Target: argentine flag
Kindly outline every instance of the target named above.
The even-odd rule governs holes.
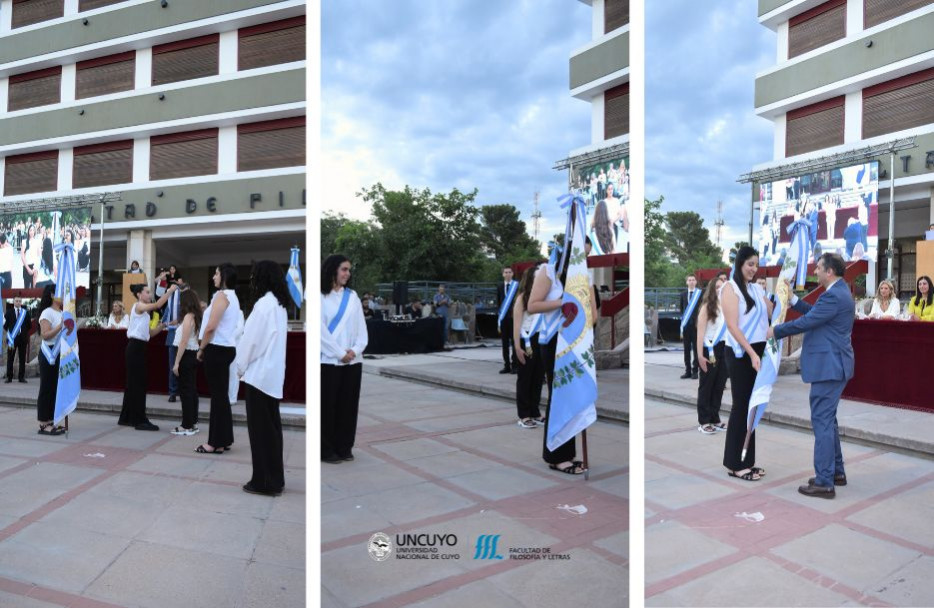
[[[300,308],[303,300],[303,290],[302,279],[299,267],[299,248],[294,247],[291,249],[290,266],[287,272],[286,280],[290,294],[295,302],[297,307]]]
[[[551,405],[548,415],[548,435],[546,441],[547,448],[553,451],[596,421],[597,386],[593,337],[593,321],[591,302],[591,288],[584,249],[585,211],[584,200],[579,196],[567,195],[558,200],[568,209],[569,219],[565,242],[570,249],[570,254],[567,258],[567,273],[564,285],[562,325],[558,334]],[[571,309],[577,313],[571,316],[565,312]]]
[[[75,299],[76,295],[74,246],[70,243],[61,243],[55,248],[60,255],[55,288],[55,297],[62,299],[63,322],[64,329],[59,335],[59,375],[53,420],[56,425],[75,409],[80,395],[80,363],[78,352]]]

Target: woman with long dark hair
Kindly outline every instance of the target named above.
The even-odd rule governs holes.
[[[240,310],[239,301],[235,292],[237,277],[236,268],[231,264],[225,263],[218,266],[213,277],[214,284],[217,289],[210,303],[204,312],[204,321],[200,330],[200,349],[197,356],[203,362],[211,398],[208,442],[197,447],[195,452],[220,454],[228,450],[234,441],[231,406],[228,394],[231,364],[236,356],[236,333]]]
[[[351,276],[351,261],[343,255],[335,254],[325,259],[321,273],[321,439],[322,461],[333,464],[354,460],[352,450],[355,440],[362,373],[363,352],[367,346],[368,336],[361,302],[357,294],[347,286]]]
[[[174,343],[176,355],[172,371],[178,379],[178,389],[181,400],[182,418],[181,426],[173,429],[172,434],[189,436],[200,432],[197,426],[199,402],[196,384],[197,352],[199,348],[197,336],[202,323],[202,313],[198,294],[189,288],[179,294],[178,313],[183,320],[175,332]]]
[[[531,429],[545,424],[539,408],[545,375],[538,338],[536,325],[541,315],[529,313],[527,308],[538,264],[528,267],[524,272],[518,289],[520,293],[513,308],[513,331],[514,351],[519,362],[516,384],[517,425],[524,429]]]
[[[726,364],[724,358],[724,343],[721,334],[724,322],[719,299],[719,290],[725,282],[721,277],[707,283],[697,321],[697,340],[696,344],[697,358],[700,369],[700,378],[697,396],[698,429],[701,433],[708,434],[726,430],[726,425],[721,422],[719,412],[727,378]]]
[[[933,284],[929,276],[922,276],[917,280],[915,297],[909,300],[908,312],[910,313],[910,319],[914,321],[934,321],[934,289],[932,289]]]
[[[766,345],[766,337],[772,306],[761,287],[755,283],[755,276],[758,270],[758,252],[750,246],[742,246],[737,253],[731,279],[721,290],[721,304],[728,335],[724,352],[731,385],[732,404],[726,437],[723,464],[728,470],[728,475],[748,481],[758,481],[765,473],[764,469],[755,466],[755,431],[751,435],[745,459],[742,454],[746,433],[749,402],[756,378],[761,366],[761,358]]]
[[[150,312],[163,308],[173,290],[169,291],[155,302],[152,301],[152,292],[150,286],[143,284],[131,285],[131,291],[137,300],[131,307],[127,332],[128,341],[125,354],[126,368],[126,380],[122,408],[118,424],[126,426],[133,426],[137,430],[158,431],[160,427],[150,422],[146,414],[147,370],[146,353],[150,337],[159,333],[165,327],[161,323],[154,328],[150,328]]]
[[[247,421],[253,467],[252,478],[242,487],[245,492],[275,496],[281,493],[284,485],[283,442],[279,402],[283,395],[286,361],[286,346],[288,326],[287,309],[290,299],[284,273],[280,265],[272,261],[260,261],[255,264],[251,278],[251,290],[255,303],[251,313],[244,323],[243,332],[237,347],[236,366],[237,374],[245,384]]]
[[[35,269],[35,274],[34,279],[36,288],[43,288],[54,283],[56,265],[54,257],[54,251],[51,239],[47,237],[42,240],[42,247],[38,265]]]
[[[54,296],[54,285],[47,285],[44,290],[40,302],[39,330],[42,341],[39,356],[40,385],[37,402],[37,417],[39,424],[38,434],[49,435],[58,435],[65,432],[64,427],[54,425],[54,413],[57,390],[60,354],[57,347],[63,327],[62,300]],[[66,331],[69,335],[73,330],[73,326]]]
[[[609,254],[615,252],[615,237],[613,229],[613,223],[610,219],[606,200],[605,199],[598,202],[595,207],[592,223],[592,233],[596,238],[602,253]]]
[[[35,246],[35,240],[36,230],[33,224],[29,223],[26,233],[20,244],[20,253],[22,264],[22,271],[24,286],[26,290],[34,287],[34,277],[36,261],[38,258],[38,250]]]

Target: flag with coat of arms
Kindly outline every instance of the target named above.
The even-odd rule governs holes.
[[[75,409],[79,398],[81,389],[79,352],[77,338],[75,297],[76,299],[75,272],[76,268],[74,246],[70,243],[60,243],[55,249],[60,255],[55,287],[55,297],[62,300],[63,329],[60,333],[54,349],[59,356],[59,374],[53,421],[56,425]]]

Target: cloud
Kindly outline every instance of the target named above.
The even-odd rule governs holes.
[[[341,210],[360,218],[369,212],[354,194],[380,180],[384,186],[399,188],[405,185],[439,191],[479,189],[478,204],[509,203],[518,207],[530,228],[534,194],[539,192],[546,227],[557,223],[561,214],[552,202],[566,189],[567,175],[551,168],[571,150],[590,143],[590,106],[569,96],[568,67],[570,52],[590,40],[591,9],[582,3],[565,0],[542,0],[506,3],[451,0],[432,2],[367,0],[322,3],[322,173],[325,186],[324,209]]]

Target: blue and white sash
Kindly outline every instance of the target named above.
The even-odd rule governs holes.
[[[531,315],[534,320],[531,329],[527,332],[521,332],[522,343],[526,349],[531,348],[531,338],[539,332],[542,324],[542,313]]]
[[[503,320],[508,313],[519,284],[516,280],[511,280],[508,289],[505,293],[503,301],[498,315],[497,326],[501,327]]]
[[[700,300],[700,289],[695,289],[693,295],[689,300],[687,308],[683,314],[681,319],[680,330],[682,334],[687,324],[690,320],[692,316],[697,304]]]
[[[600,243],[595,231],[591,230],[590,234],[590,238],[592,247],[592,255],[604,255],[605,252],[601,249]]]
[[[713,340],[705,340],[705,348],[708,353],[708,359],[710,353],[712,353],[715,345],[724,340],[727,327],[726,326],[725,319],[721,310],[715,325],[715,335]]]
[[[331,320],[328,325],[329,332],[333,335],[343,319],[349,302],[351,290],[345,287],[343,293],[342,299],[336,314]]]
[[[61,341],[59,336],[56,335],[54,347],[49,347],[43,340],[41,343],[40,349],[50,365],[55,365],[56,360],[57,360],[61,350]]]
[[[786,230],[791,236],[791,240],[790,251],[788,257],[796,260],[797,265],[792,286],[796,288],[803,286],[806,280],[808,261],[810,254],[810,243],[809,232],[810,224],[806,219],[802,218],[792,223]]]
[[[15,339],[19,334],[27,314],[26,310],[22,306],[14,326],[11,331],[8,332],[7,338],[9,347],[13,349]]]
[[[756,310],[754,314],[750,317],[745,325],[741,329],[741,333],[747,337],[747,341],[752,330],[756,327],[763,312],[764,305],[758,297],[753,298]],[[728,345],[730,345],[736,357],[739,358],[743,357],[744,350],[737,340],[729,333],[726,339]],[[738,304],[745,307],[745,301],[740,297]]]

